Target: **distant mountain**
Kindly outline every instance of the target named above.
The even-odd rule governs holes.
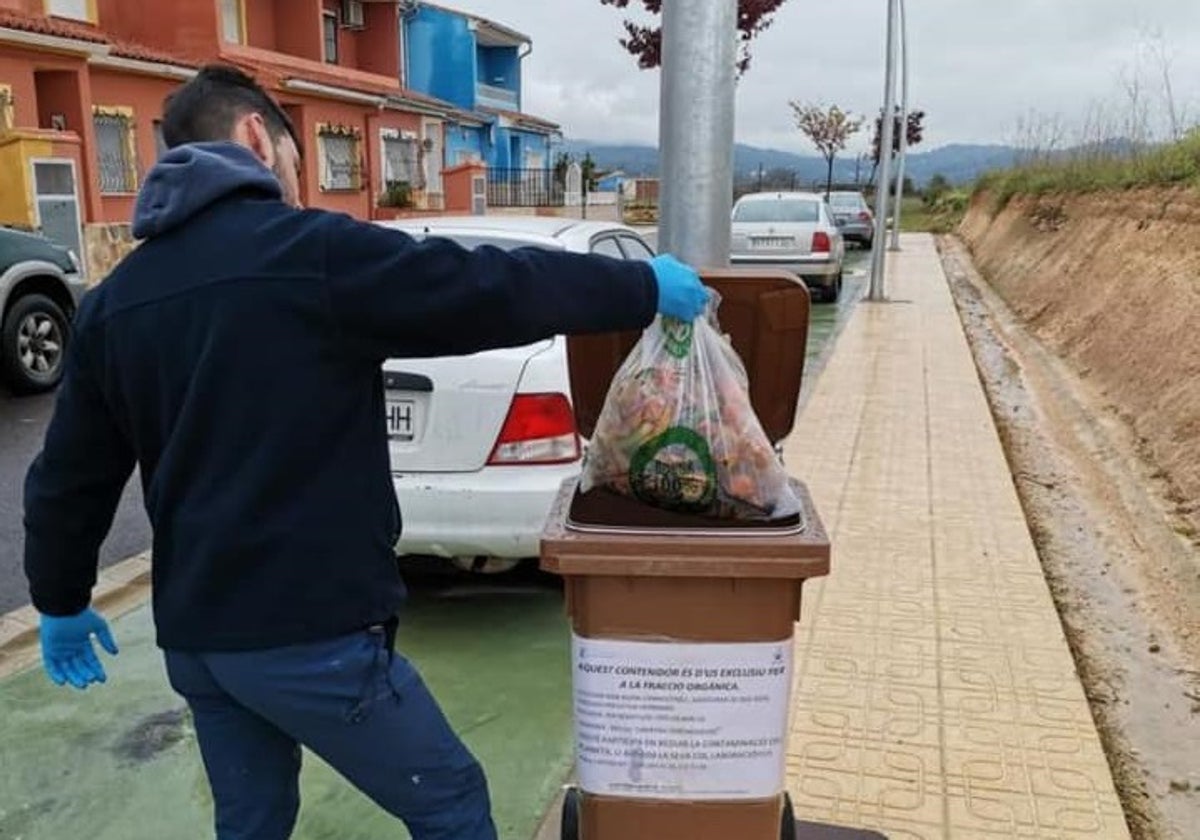
[[[954,144],[927,151],[913,151],[907,157],[905,173],[921,186],[939,172],[953,184],[969,184],[986,171],[1011,165],[1017,153],[1015,149],[1007,146]],[[820,157],[737,144],[735,148],[734,166],[737,180],[754,179],[761,165],[764,172],[783,170],[795,172],[797,184],[823,183],[826,173],[825,161]],[[584,140],[566,140],[562,149],[577,158],[590,153],[601,171],[619,169],[630,175],[657,176],[659,169],[659,156],[657,147],[642,145],[597,143]],[[856,161],[852,155],[835,160],[834,181],[853,182],[856,175]],[[863,163],[858,175],[863,182],[870,176],[870,161]]]

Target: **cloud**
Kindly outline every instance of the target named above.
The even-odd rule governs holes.
[[[911,103],[927,111],[927,146],[957,142],[1004,142],[1012,139],[1018,118],[1031,111],[1056,116],[1077,127],[1092,104],[1103,99],[1114,114],[1130,110],[1118,79],[1137,71],[1157,121],[1162,121],[1161,65],[1138,50],[1156,27],[1164,34],[1162,43],[1171,55],[1176,100],[1200,117],[1200,4],[1183,0],[977,0],[908,0],[911,53]],[[463,0],[458,7],[504,23],[531,35],[535,46],[525,65],[525,109],[561,123],[567,136],[602,141],[655,143],[658,133],[658,72],[640,70],[618,44],[624,12],[591,0]],[[738,85],[737,135],[740,142],[801,151],[806,145],[791,124],[789,99],[835,103],[859,113],[876,113],[883,96],[884,0],[789,0],[778,13],[775,24],[753,44],[753,67]],[[856,144],[865,148],[865,130]]]

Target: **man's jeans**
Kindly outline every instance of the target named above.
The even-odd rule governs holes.
[[[403,820],[415,840],[495,840],[497,835],[491,817],[487,786],[481,767],[452,730],[412,664],[392,651],[392,628],[383,626],[319,643],[248,652],[218,653],[166,652],[167,671],[173,688],[186,699],[193,713],[200,748],[214,796],[217,840],[284,840],[290,836],[299,810],[300,745],[311,749],[388,812]]]

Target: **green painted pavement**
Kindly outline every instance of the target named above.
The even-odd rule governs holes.
[[[145,607],[114,623],[121,655],[106,662],[110,683],[82,694],[53,687],[36,668],[0,683],[0,839],[19,840],[207,840],[212,837],[210,800],[193,731],[183,703],[168,687],[159,651],[153,644],[149,613]],[[421,670],[452,722],[487,769],[496,819],[501,838],[531,838],[572,762],[568,629],[562,614],[561,594],[545,587],[480,586],[417,592],[405,611],[397,645]],[[400,824],[360,794],[316,757],[306,753],[302,778],[302,808],[295,840],[361,840],[407,836]]]
[[[37,668],[0,682],[0,840],[210,840],[211,802],[184,702],[170,691],[159,652],[153,644],[148,610],[141,609],[113,624],[122,655],[105,660],[111,682],[82,694],[52,686]],[[418,666],[455,726],[484,765],[490,781],[496,823],[504,840],[529,840],[570,768],[572,758],[568,628],[562,613],[561,594],[544,586],[515,587],[511,584],[481,579],[470,586],[416,587],[404,614],[397,646]],[[362,840],[408,836],[401,826],[346,783],[314,755],[306,754],[302,782],[303,805],[295,840]],[[848,253],[846,290],[836,306],[814,306],[809,337],[807,387],[814,382],[831,343],[861,294],[869,253]]]

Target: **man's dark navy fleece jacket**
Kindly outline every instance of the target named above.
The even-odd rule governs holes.
[[[385,426],[381,364],[386,358],[454,355],[533,342],[554,335],[644,328],[655,316],[658,286],[647,264],[538,250],[465,249],[444,240],[415,241],[402,233],[326,212],[286,206],[274,175],[246,150],[228,142],[174,148],[151,172],[138,199],[133,233],[146,241],[85,299],[78,313],[57,405],[42,452],[29,470],[25,488],[26,566],[34,607],[49,615],[71,615],[87,607],[96,578],[98,551],[136,462],[153,531],[154,610],[160,647],[210,651],[264,648],[311,641],[352,632],[394,616],[405,595],[392,551],[402,523],[391,483]]]

